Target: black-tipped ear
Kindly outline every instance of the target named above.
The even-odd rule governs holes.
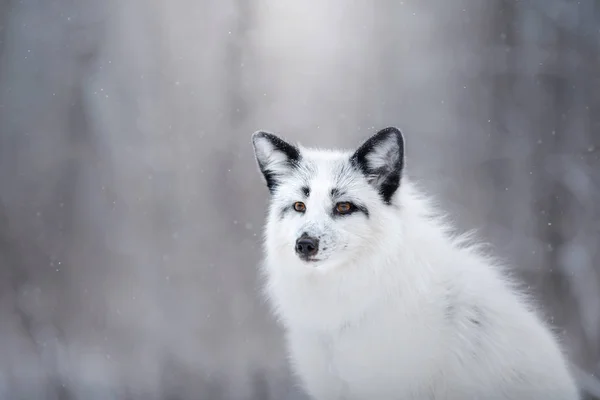
[[[367,178],[370,184],[373,185],[380,194],[385,203],[390,204],[393,195],[399,187],[401,177],[404,164],[404,142],[402,134],[399,129],[393,127],[389,127],[379,131],[358,148],[351,158],[351,163],[361,171]]]
[[[274,134],[262,131],[257,131],[252,136],[252,141],[256,158],[259,168],[265,179],[270,193],[274,192],[279,183],[281,178],[287,174],[298,165],[300,158],[300,150],[295,146],[288,143]]]

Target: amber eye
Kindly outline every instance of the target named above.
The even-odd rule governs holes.
[[[300,202],[295,202],[293,206],[295,211],[300,212],[304,212],[306,209],[306,207],[304,203]]]
[[[346,214],[350,212],[352,208],[352,204],[348,202],[341,202],[336,204],[336,211],[341,214]]]

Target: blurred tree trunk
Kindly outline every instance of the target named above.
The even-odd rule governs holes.
[[[597,182],[598,158],[588,153],[598,139],[598,131],[593,129],[595,115],[589,112],[589,104],[599,104],[591,96],[589,88],[600,76],[599,45],[589,41],[585,33],[590,27],[593,3],[580,5],[569,18],[568,13],[547,14],[548,9],[540,3],[528,10],[529,16],[524,23],[535,19],[547,35],[548,41],[538,46],[549,48],[553,57],[546,60],[537,77],[538,85],[543,88],[545,96],[539,100],[543,107],[539,111],[540,126],[536,133],[538,145],[534,154],[537,177],[533,182],[538,200],[532,205],[539,218],[539,236],[542,243],[540,285],[544,301],[553,312],[552,317],[557,326],[564,328],[566,344],[577,363],[589,371],[594,371],[600,358],[600,272],[597,267],[600,253],[597,248],[597,227],[594,222],[600,217],[600,205],[594,201],[600,194]],[[600,26],[600,19],[596,13],[596,26]]]
[[[520,266],[518,272],[535,288],[546,311],[546,317],[559,331],[574,362],[590,372],[598,371],[600,336],[600,286],[597,245],[599,205],[593,201],[600,196],[598,181],[598,114],[591,111],[598,103],[597,87],[600,75],[600,44],[592,39],[593,26],[600,26],[599,7],[591,2],[568,8],[563,1],[516,3],[512,1],[498,0],[490,4],[489,17],[492,21],[489,48],[500,47],[497,62],[500,67],[494,74],[491,84],[492,137],[486,167],[495,187],[491,210],[495,231],[500,230],[499,243],[510,243],[511,253]]]

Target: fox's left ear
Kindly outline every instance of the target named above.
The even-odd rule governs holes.
[[[263,131],[257,131],[252,136],[252,141],[257,162],[261,172],[263,175],[270,193],[274,193],[281,180],[295,168],[300,160],[300,152],[298,148],[275,135],[271,133]]]
[[[361,170],[368,180],[371,185],[373,185],[380,194],[385,203],[389,204],[393,195],[399,187],[401,177],[404,164],[404,140],[401,131],[394,127],[389,127],[379,131],[358,148],[351,158],[351,163]]]

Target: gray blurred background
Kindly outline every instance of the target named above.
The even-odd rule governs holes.
[[[352,148],[376,130],[392,124],[400,127],[406,135],[408,173],[449,210],[461,230],[476,228],[498,255],[508,261],[545,306],[546,316],[562,337],[583,389],[599,394],[600,345],[600,3],[596,0],[427,0],[381,1],[107,0],[0,0],[0,399],[156,399],[259,400],[304,398],[287,369],[280,331],[257,292],[261,232],[268,196],[254,162],[249,134],[258,129],[272,130],[304,145]]]

